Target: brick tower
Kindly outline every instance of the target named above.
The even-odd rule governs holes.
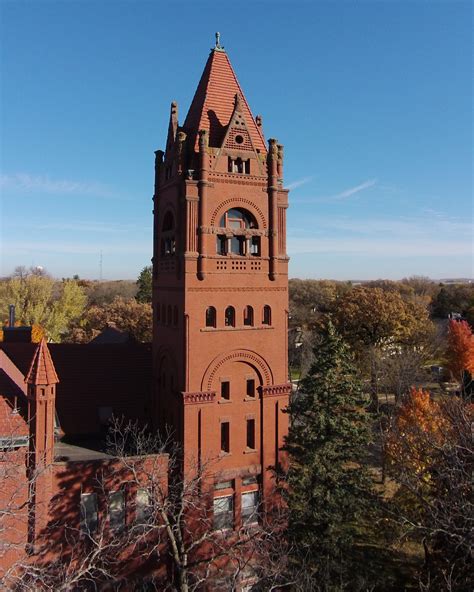
[[[48,505],[52,495],[52,468],[54,457],[55,429],[55,410],[56,386],[59,381],[56,372],[47,344],[43,337],[37,348],[25,381],[27,383],[28,419],[30,433],[28,461],[28,474],[31,492],[29,514],[29,542],[34,543],[39,533],[46,524],[48,517]]]
[[[153,278],[155,403],[154,422],[163,429],[168,424],[183,445],[186,462],[201,462],[218,458],[216,489],[229,499],[235,499],[235,519],[240,520],[240,498],[244,514],[244,495],[260,487],[264,497],[269,495],[272,475],[265,469],[280,463],[280,448],[287,430],[287,415],[283,413],[290,393],[287,364],[288,260],[286,253],[286,209],[288,205],[288,191],[283,188],[283,147],[273,138],[265,145],[261,117],[253,116],[228,58],[216,35],[216,46],[211,51],[184,123],[179,126],[177,103],[172,104],[165,152],[157,150],[155,165]]]

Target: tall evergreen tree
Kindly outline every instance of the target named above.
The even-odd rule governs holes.
[[[136,282],[138,288],[136,296],[136,300],[141,303],[152,303],[152,266],[146,266],[141,271]]]
[[[368,401],[362,394],[349,348],[337,333],[333,325],[329,323],[320,342],[314,350],[315,360],[308,374],[301,382],[299,394],[295,396],[289,406],[290,426],[285,448],[289,455],[289,468],[287,476],[289,517],[288,533],[296,569],[303,568],[314,584],[314,590],[341,590],[348,575],[357,519],[367,506],[370,488],[370,480],[363,463],[370,437],[369,417],[365,409]]]

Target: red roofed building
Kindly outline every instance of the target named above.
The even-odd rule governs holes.
[[[123,526],[134,522],[140,485],[126,489],[131,476],[103,451],[103,437],[113,415],[163,433],[170,430],[182,448],[186,471],[203,465],[212,458],[216,467],[208,482],[216,529],[237,528],[257,515],[257,507],[269,507],[275,494],[271,468],[284,462],[281,451],[288,425],[286,411],[290,390],[287,361],[288,259],[286,252],[286,213],[289,192],[283,188],[283,147],[273,138],[265,145],[261,117],[254,118],[228,58],[217,37],[183,125],[178,124],[177,104],[172,102],[166,150],[156,152],[154,204],[153,287],[153,344],[141,344],[114,338],[114,344],[104,337],[88,344],[31,344],[26,327],[5,329],[5,342],[0,344],[0,476],[0,507],[9,511],[0,516],[0,571],[22,555],[39,551],[38,543],[49,525],[44,561],[72,556],[76,545],[65,534],[74,524],[79,534],[86,520],[96,526],[102,520],[111,530],[119,508]],[[167,470],[167,455],[157,455],[159,468]],[[122,548],[115,558],[126,566],[127,556]]]

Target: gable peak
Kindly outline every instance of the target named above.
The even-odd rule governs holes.
[[[220,39],[216,38],[216,47],[212,49],[209,56],[184,123],[183,128],[190,139],[195,151],[198,151],[198,132],[203,129],[209,131],[209,146],[218,148],[222,145],[229,123],[237,107],[244,116],[253,145],[257,151],[263,153],[267,151],[262,129],[256,122],[231,64],[228,55],[220,44]]]

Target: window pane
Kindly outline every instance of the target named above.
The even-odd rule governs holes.
[[[217,240],[216,249],[218,254],[225,255],[227,254],[227,240],[225,236],[223,235],[219,235],[217,236]]]
[[[248,379],[246,382],[246,393],[248,397],[254,397],[255,395],[255,380],[253,379]]]
[[[225,497],[215,498],[213,503],[214,515],[214,528],[216,529],[233,528],[233,522],[234,518],[233,511],[233,496],[227,496]]]
[[[260,256],[260,237],[256,236],[252,236],[250,248],[251,250],[251,255],[258,256]]]
[[[146,520],[151,514],[151,501],[149,492],[145,489],[138,489],[136,495],[136,518],[138,522],[142,522]]]
[[[98,522],[97,503],[97,496],[94,492],[90,494],[82,494],[81,497],[80,509],[81,517],[81,527],[83,531],[91,533],[97,529]]]
[[[230,399],[230,382],[228,381],[224,381],[222,382],[221,383],[221,397],[227,400]]]
[[[247,492],[242,494],[242,509],[241,511],[243,524],[250,524],[258,522],[258,515],[259,493],[258,491],[253,491],[251,492]]]
[[[235,311],[233,307],[227,307],[226,311],[225,312],[225,325],[228,326],[235,326]]]
[[[243,255],[244,255],[244,238],[240,236],[233,236],[230,240],[231,246],[231,250],[232,254]]]
[[[124,525],[125,517],[125,508],[124,495],[122,491],[112,493],[109,497],[109,506],[110,528],[119,528]]]
[[[251,449],[255,449],[255,421],[254,419],[250,419],[248,420],[247,421],[247,447]]]
[[[206,311],[206,327],[216,327],[216,311],[214,307],[208,307]]]
[[[229,422],[222,422],[221,425],[221,451],[224,452],[229,452],[230,450],[230,435]]]

